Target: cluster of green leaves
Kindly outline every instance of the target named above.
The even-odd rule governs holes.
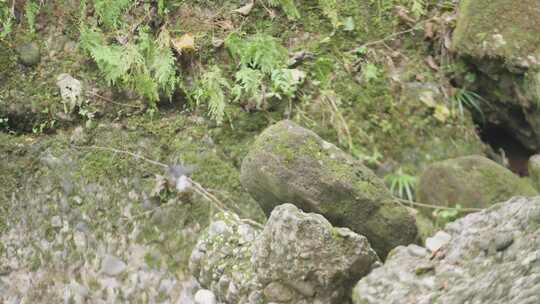
[[[267,4],[273,7],[280,7],[290,20],[296,20],[300,18],[300,14],[295,4],[294,0],[266,0]]]
[[[438,209],[433,212],[433,215],[435,219],[435,224],[436,226],[441,228],[445,226],[447,224],[459,218],[463,213],[462,211],[463,207],[459,204],[457,204],[457,205],[449,209]]]
[[[379,18],[382,19],[384,15],[391,14],[394,9],[398,6],[404,7],[412,13],[414,17],[418,18],[426,14],[427,10],[427,5],[426,0],[369,0],[372,5],[375,5],[379,14]]]
[[[465,116],[465,107],[475,111],[480,117],[483,122],[485,120],[481,106],[481,104],[485,101],[482,96],[481,96],[476,93],[463,88],[460,88],[456,90],[451,99],[452,112],[458,115],[462,120]]]
[[[392,193],[396,196],[400,198],[412,201],[414,200],[414,191],[416,184],[416,177],[408,174],[403,171],[401,167],[397,171],[386,176],[385,175],[385,180],[389,186]]]
[[[108,28],[116,28],[120,25],[121,17],[124,13],[135,1],[133,0],[94,0],[93,3],[94,10],[99,19],[99,21],[103,24]]]
[[[287,50],[273,37],[263,34],[257,34],[246,39],[244,39],[237,34],[231,34],[226,39],[225,44],[229,52],[234,59],[238,61],[239,68],[235,75],[235,85],[232,90],[233,95],[236,101],[242,98],[254,100],[259,107],[265,99],[274,97],[278,99],[294,97],[305,76],[301,70],[287,68],[288,54]]]
[[[122,16],[134,2],[133,0],[122,0],[118,1],[106,0],[94,0],[92,4],[97,16],[97,23],[103,25],[104,30],[95,25],[90,25],[82,20],[80,30],[80,46],[96,63],[105,80],[111,86],[115,85],[132,90],[149,100],[152,107],[159,100],[160,94],[170,97],[174,91],[178,82],[178,77],[176,73],[175,57],[170,47],[170,35],[166,29],[162,29],[158,34],[154,35],[148,26],[141,25],[136,33],[132,35],[125,35],[125,40],[121,43],[116,40],[109,39],[109,36],[125,32],[118,28],[125,26]],[[82,3],[81,10],[86,11],[86,3]],[[83,12],[83,16],[87,15]]]
[[[192,95],[197,105],[207,104],[210,117],[215,120],[218,124],[222,123],[226,114],[225,110],[227,102],[226,101],[226,91],[230,89],[229,81],[223,76],[223,72],[217,65],[213,65],[206,73],[204,73],[197,83]]]
[[[152,102],[156,102],[159,98],[159,93],[161,92],[170,97],[174,91],[178,79],[176,75],[175,58],[169,46],[169,33],[163,29],[155,40],[146,27],[140,30],[134,41],[129,41],[125,44],[108,43],[106,37],[98,28],[81,26],[80,45],[83,50],[87,51],[96,63],[109,85],[120,85],[130,89],[147,98]]]
[[[13,27],[14,15],[12,9],[7,0],[0,0],[0,38],[4,38],[11,33]]]

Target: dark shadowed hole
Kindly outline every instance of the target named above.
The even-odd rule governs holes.
[[[528,170],[527,165],[529,157],[536,153],[535,152],[526,148],[507,130],[501,126],[490,124],[488,124],[480,127],[480,137],[486,144],[490,145],[494,152],[499,155],[503,155],[508,161],[509,168],[515,173],[521,176],[528,176]]]

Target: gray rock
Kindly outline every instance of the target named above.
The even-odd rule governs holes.
[[[365,237],[357,234],[346,228],[335,228],[321,215],[304,213],[290,203],[275,208],[263,230],[243,222],[236,215],[229,213],[218,214],[215,222],[220,229],[229,233],[217,233],[211,227],[201,237],[192,253],[189,268],[204,288],[210,289],[221,303],[279,303],[283,304],[312,303],[344,303],[348,300],[353,283],[379,264],[379,259]]]
[[[101,272],[109,276],[116,276],[124,272],[127,266],[122,260],[114,256],[110,255],[105,255],[104,259],[102,260],[101,267]]]
[[[540,302],[540,241],[538,234],[540,223],[540,197],[533,198],[515,198],[505,203],[498,204],[484,211],[472,214],[446,226],[444,233],[451,235],[451,241],[435,254],[419,254],[418,246],[399,247],[392,251],[384,265],[376,269],[359,281],[353,292],[353,300],[354,304],[431,303],[451,304],[472,303],[489,303],[493,304],[520,303],[532,304]]]
[[[410,244],[416,240],[418,232],[416,220],[409,210],[396,202],[382,180],[361,163],[332,144],[325,141],[313,132],[303,128],[290,121],[282,121],[268,128],[260,135],[243,161],[241,171],[241,181],[243,185],[268,214],[278,205],[285,203],[293,203],[306,212],[313,212],[321,214],[335,225],[349,228],[355,232],[367,237],[373,247],[381,257],[385,257],[388,251],[397,246]]]
[[[196,304],[217,304],[216,295],[215,297],[214,293],[209,290],[206,289],[202,289],[196,292],[194,299]]]
[[[286,204],[275,208],[270,217],[262,233],[255,243],[253,259],[259,281],[264,287],[264,291],[268,301],[283,303],[298,303],[302,301],[326,303],[344,303],[351,287],[350,282],[367,274],[379,260],[376,254],[370,246],[366,238],[353,232],[346,228],[335,228],[321,215],[304,213],[292,204]]]
[[[38,64],[40,62],[41,58],[41,54],[40,49],[38,44],[34,42],[29,42],[31,43],[25,43],[17,47],[17,52],[19,56],[19,59],[22,64],[26,66],[34,66]]]

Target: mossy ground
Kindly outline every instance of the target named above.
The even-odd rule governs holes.
[[[227,121],[221,126],[207,119],[205,106],[195,107],[181,91],[173,99],[160,101],[157,112],[144,112],[144,101],[105,83],[93,62],[74,46],[78,38],[75,7],[61,15],[63,2],[47,3],[37,22],[48,25],[37,34],[27,35],[27,25],[21,24],[9,39],[0,43],[0,118],[9,117],[0,134],[0,231],[8,230],[8,219],[16,210],[15,205],[35,196],[54,212],[46,213],[34,229],[42,229],[54,214],[61,214],[61,207],[40,190],[53,189],[59,199],[66,198],[78,213],[92,215],[91,227],[102,237],[129,232],[133,225],[118,221],[124,216],[124,204],[133,204],[132,214],[143,212],[144,194],[150,192],[154,184],[154,174],[163,174],[161,168],[126,155],[90,148],[99,146],[135,152],[166,164],[183,163],[197,166],[192,176],[241,216],[263,221],[264,217],[256,204],[242,188],[239,181],[239,167],[254,139],[264,128],[287,117],[312,129],[322,137],[361,158],[379,153],[378,162],[394,160],[414,175],[428,162],[482,150],[469,117],[451,117],[444,121],[436,119],[432,110],[416,99],[402,98],[403,82],[437,82],[441,76],[426,65],[424,60],[432,51],[419,29],[358,51],[360,45],[382,39],[411,26],[402,22],[391,12],[384,12],[364,1],[342,0],[338,10],[341,20],[352,20],[354,30],[337,29],[322,13],[317,1],[297,1],[302,17],[296,21],[289,20],[277,9],[273,18],[265,8],[257,6],[247,18],[230,12],[241,5],[240,1],[185,1],[170,12],[169,30],[175,37],[187,33],[194,35],[197,46],[196,52],[178,57],[177,69],[188,85],[211,64],[220,64],[231,82],[237,66],[224,48],[214,46],[214,41],[224,39],[232,30],[247,35],[265,33],[275,37],[292,52],[305,51],[314,55],[297,66],[309,75],[296,98],[278,102],[267,111],[248,111],[241,102],[231,102],[227,107]],[[156,245],[166,257],[159,258],[149,255],[147,260],[156,265],[160,259],[174,271],[183,271],[193,240],[177,231],[187,227],[204,227],[208,223],[211,209],[205,201],[186,199],[140,220],[142,243]],[[91,121],[75,113],[65,115],[55,81],[59,73],[67,73],[82,81],[86,89],[98,94],[87,97],[87,110],[96,113]],[[33,40],[41,46],[42,60],[38,67],[24,67],[17,62],[15,45]],[[88,140],[73,146],[70,138],[74,127],[84,125]],[[363,76],[362,69],[368,62],[377,68],[377,76],[368,81]],[[162,197],[149,199],[154,204],[166,204],[176,198],[169,193]],[[61,165],[51,168],[46,166],[48,154]],[[78,206],[76,196],[88,201]],[[48,226],[43,230],[55,235],[56,231]],[[450,107],[447,100],[438,100],[439,104]],[[94,185],[98,185],[104,194],[96,193]],[[324,96],[332,96],[335,107]],[[64,191],[74,185],[74,190]]]

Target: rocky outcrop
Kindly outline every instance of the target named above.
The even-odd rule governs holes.
[[[378,265],[379,259],[365,237],[359,235],[346,228],[335,228],[320,215],[304,213],[290,203],[275,208],[263,230],[242,221],[235,215],[228,213],[219,214],[206,232],[200,239],[192,254],[190,261],[190,269],[203,286],[213,291],[222,303],[284,303],[297,304],[320,303],[344,303],[348,300],[353,283],[368,273],[373,267]]]
[[[417,199],[422,203],[438,206],[453,207],[459,204],[465,208],[486,208],[496,203],[504,201],[514,196],[520,195],[531,196],[536,195],[536,190],[525,180],[520,178],[507,169],[493,161],[481,156],[466,156],[435,163],[428,167],[420,176],[417,191]],[[424,210],[428,214],[432,210]]]
[[[282,121],[266,129],[257,139],[242,164],[241,181],[243,185],[268,214],[278,205],[285,203],[293,203],[305,211],[319,213],[329,220],[332,224],[349,228],[355,232],[367,237],[373,247],[381,257],[386,256],[387,252],[397,246],[409,244],[416,240],[418,232],[415,217],[408,209],[397,203],[382,181],[368,168],[332,144],[325,141],[313,132],[290,121]]]
[[[486,99],[477,101],[482,108],[486,120],[494,124],[500,125],[511,131],[526,147],[535,150],[540,147],[540,122],[538,118],[540,97],[539,92],[538,72],[540,68],[540,38],[537,34],[540,30],[540,2],[535,0],[513,1],[499,0],[487,1],[463,0],[460,5],[458,22],[453,37],[453,48],[469,63],[475,67],[469,72],[469,81],[461,84],[471,90],[479,93]]]
[[[530,199],[524,198],[515,198],[505,203],[496,205],[487,210],[469,215],[446,226],[443,233],[446,237],[440,237],[441,242],[431,250],[414,245],[398,248],[390,254],[384,266],[378,268],[359,281],[353,292],[353,303],[358,304],[439,303],[446,304],[475,303],[490,303],[497,304],[514,303],[531,304],[540,302],[540,240],[538,233],[540,226],[540,197]]]

